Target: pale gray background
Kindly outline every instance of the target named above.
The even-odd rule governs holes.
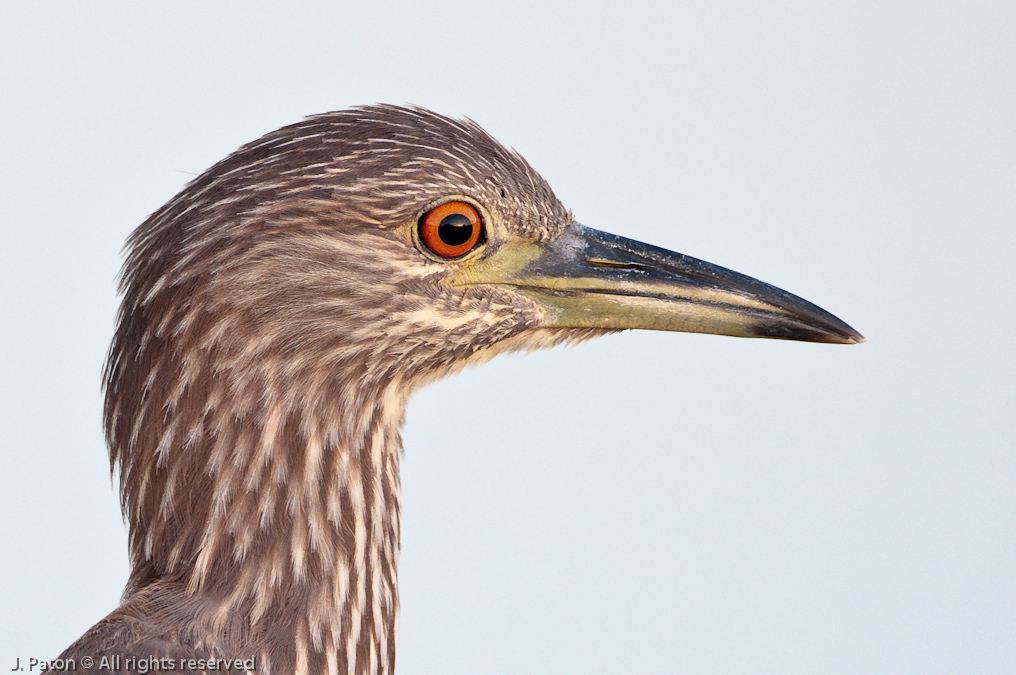
[[[411,401],[405,435],[400,673],[1012,673],[1016,667],[1016,226],[1016,4],[1000,2],[398,3],[4,2],[0,5],[0,276],[2,280],[0,670],[30,657],[53,657],[116,605],[126,574],[125,538],[100,431],[100,368],[112,328],[120,247],[129,232],[192,177],[242,144],[304,115],[371,102],[413,103],[474,119],[529,158],[583,223],[721,263],[798,293],[842,317],[870,339],[855,347],[642,332],[612,336],[573,348],[501,359],[426,389]]]

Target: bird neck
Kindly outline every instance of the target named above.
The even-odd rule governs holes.
[[[221,383],[212,377],[201,386],[192,386],[178,399],[154,408],[165,410],[168,422],[157,436],[137,439],[134,453],[119,453],[124,506],[131,524],[132,571],[124,603],[170,586],[195,609],[188,630],[195,646],[230,656],[260,656],[259,670],[276,674],[319,672],[388,673],[394,668],[398,619],[397,564],[401,523],[399,478],[400,430],[405,402],[396,383],[363,381],[355,396],[331,394],[334,385],[320,380],[282,391],[270,387],[271,377]]]

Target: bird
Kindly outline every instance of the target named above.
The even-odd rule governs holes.
[[[61,654],[62,663],[90,661],[110,674],[224,670],[281,675],[391,674],[396,665],[399,607],[397,575],[402,522],[399,467],[406,400],[416,388],[502,353],[549,347],[632,328],[851,344],[865,341],[855,329],[819,307],[766,283],[701,260],[581,225],[527,161],[468,118],[453,119],[419,107],[377,104],[311,116],[243,146],[201,174],[129,236],[119,289],[122,299],[104,371],[104,431],[128,533],[130,572],[119,606]]]

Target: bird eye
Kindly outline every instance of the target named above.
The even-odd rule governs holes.
[[[429,251],[442,258],[449,259],[461,257],[477,246],[481,241],[483,234],[483,224],[477,209],[471,204],[460,201],[450,201],[435,207],[423,215],[419,222],[419,238]]]

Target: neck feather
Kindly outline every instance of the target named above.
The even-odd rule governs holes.
[[[398,618],[397,565],[401,521],[399,487],[400,429],[405,402],[395,381],[357,377],[356,386],[330,378],[263,372],[236,378],[228,369],[201,368],[202,377],[187,378],[187,363],[175,370],[181,377],[151,377],[126,417],[123,401],[113,403],[110,420],[112,457],[120,472],[123,506],[130,525],[131,576],[123,602],[167,589],[186,596],[197,609],[185,629],[193,646],[230,656],[258,654],[270,673],[390,673],[394,667]]]

